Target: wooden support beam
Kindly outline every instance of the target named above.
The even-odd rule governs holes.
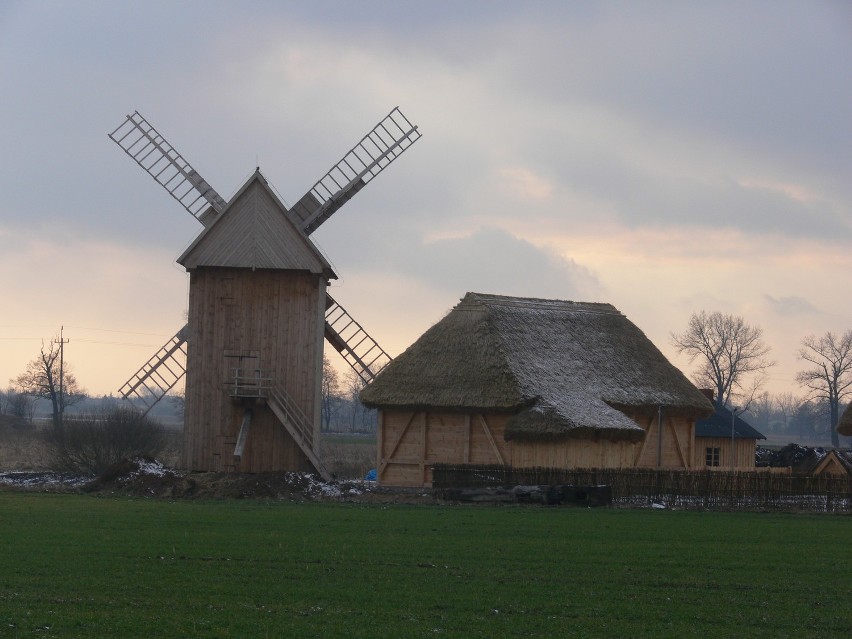
[[[646,447],[648,441],[650,437],[650,429],[654,422],[654,416],[649,418],[648,425],[645,432],[646,432],[645,436],[642,441],[636,456],[634,460],[634,467],[637,467],[640,461]]]
[[[422,414],[421,429],[421,434],[420,479],[422,484],[426,484],[426,460],[428,452],[428,414],[424,411]]]
[[[247,406],[245,409],[241,425],[234,450],[234,460],[235,464],[239,464],[243,453],[248,436],[253,412],[251,407]]]
[[[399,446],[409,427],[413,421],[418,412],[412,412],[404,427],[398,436],[389,454],[385,457],[381,457],[381,451],[379,451],[380,461],[380,465],[376,475],[380,478],[388,463],[394,456]]]
[[[471,428],[471,418],[469,414],[466,414],[464,420],[464,433],[463,456],[463,463],[470,463],[470,450]]]
[[[690,464],[687,462],[686,457],[680,442],[675,426],[674,420],[669,419],[669,426],[676,445],[676,449],[680,458],[682,464],[684,468],[689,468]]]
[[[498,461],[501,465],[505,465],[505,462],[501,453],[494,439],[486,420],[482,414],[477,414],[486,436]]]
[[[376,479],[380,481],[381,477],[379,473],[379,468],[382,456],[382,452],[384,445],[384,420],[385,414],[383,410],[379,409],[377,419],[377,441],[376,452],[377,456],[376,461],[376,466],[377,472]]]

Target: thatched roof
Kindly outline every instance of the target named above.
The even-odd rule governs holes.
[[[837,430],[838,433],[845,436],[852,436],[852,403],[845,410],[838,423]]]
[[[667,413],[700,417],[712,413],[711,403],[675,368],[637,327],[611,305],[511,297],[468,293],[458,305],[397,358],[361,393],[361,400],[370,407],[471,412],[513,412],[505,437],[533,439],[596,436],[640,439],[645,431],[622,411],[653,413],[662,405]]]

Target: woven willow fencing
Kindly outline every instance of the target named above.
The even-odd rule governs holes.
[[[433,466],[433,488],[438,495],[463,488],[550,485],[564,484],[578,486],[606,485],[611,487],[614,506],[645,506],[659,504],[672,508],[730,510],[797,510],[819,512],[852,512],[852,477],[820,476],[802,476],[769,472],[671,471],[648,469],[590,469],[514,468],[504,466],[440,465]]]

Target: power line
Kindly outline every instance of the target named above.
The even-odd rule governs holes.
[[[138,335],[145,335],[158,337],[167,336],[163,333],[158,333],[134,331],[130,331],[113,329],[99,328],[87,327],[73,326],[69,326],[69,328],[73,328],[79,330],[86,330],[104,332],[118,333]]]
[[[130,346],[139,347],[156,348],[160,345],[156,344],[147,344],[111,341],[95,340],[80,338],[74,338],[78,342],[82,342],[94,344],[104,344],[111,345]]]

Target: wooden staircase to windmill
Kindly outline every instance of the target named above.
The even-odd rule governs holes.
[[[178,261],[190,272],[190,320],[121,387],[119,393],[147,413],[186,376],[186,414],[184,466],[199,470],[298,470],[305,465],[328,477],[319,455],[319,411],[323,336],[367,384],[390,362],[390,356],[326,290],[329,280],[337,277],[308,236],[422,135],[396,107],[325,173],[291,209],[281,202],[258,170],[227,203],[137,111],[128,117],[108,136],[205,227]],[[280,445],[282,434],[301,456],[266,450]],[[278,424],[278,431],[262,430],[271,419]],[[281,325],[301,321],[297,331]]]

